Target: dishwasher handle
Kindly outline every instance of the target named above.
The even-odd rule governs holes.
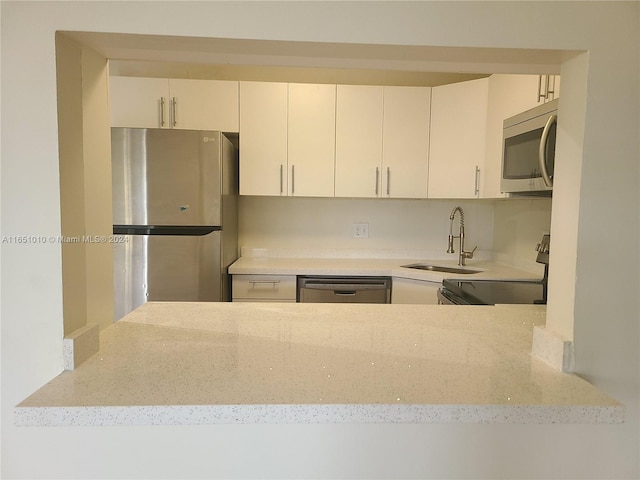
[[[361,290],[384,290],[388,287],[383,283],[335,283],[313,282],[306,282],[302,288],[317,290],[333,290],[337,294],[341,293],[343,294],[350,293],[355,295],[355,292]]]

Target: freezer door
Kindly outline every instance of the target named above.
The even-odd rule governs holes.
[[[127,242],[114,244],[115,321],[148,301],[228,301],[224,296],[228,294],[226,266],[221,265],[220,259],[221,241],[221,231],[215,231],[206,235],[197,236],[175,235],[127,235]]]
[[[119,225],[221,225],[221,165],[220,156],[222,135],[218,132],[206,131],[127,128],[111,128],[112,152],[113,223]]]

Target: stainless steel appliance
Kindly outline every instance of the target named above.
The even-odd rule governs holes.
[[[234,144],[221,132],[209,131],[126,128],[111,128],[112,153],[113,233],[125,236],[124,241],[114,244],[115,320],[148,301],[230,301],[230,279],[227,272],[228,266],[238,258],[237,235],[238,156]]]
[[[503,141],[501,191],[513,194],[539,194],[550,195],[553,187],[553,180],[555,157],[558,99],[556,99],[504,120],[503,125]]]
[[[299,276],[297,280],[297,301],[301,303],[391,303],[391,279],[387,277],[338,277],[316,276]]]
[[[543,279],[530,281],[520,280],[473,280],[445,279],[437,293],[439,304],[458,305],[484,305],[507,304],[547,304],[547,285],[549,262],[549,244],[550,238],[549,234],[544,234],[542,239],[536,248],[538,252],[536,261],[545,265]]]

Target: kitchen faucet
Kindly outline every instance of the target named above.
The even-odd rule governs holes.
[[[460,206],[456,206],[452,211],[450,217],[450,232],[448,238],[448,244],[447,253],[455,253],[453,245],[454,238],[459,238],[460,240],[459,254],[458,265],[465,266],[465,260],[473,258],[473,254],[478,246],[474,247],[472,251],[468,252],[464,251],[464,212]],[[453,236],[453,224],[456,212],[459,212],[460,220],[459,235]]]

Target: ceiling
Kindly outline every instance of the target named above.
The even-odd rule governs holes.
[[[101,54],[110,60],[110,73],[117,75],[243,80],[357,84],[410,85],[434,86],[485,77],[493,73],[524,73],[529,74],[558,73],[562,62],[577,52],[554,50],[442,47],[278,41],[170,36],[67,31],[59,33]]]

